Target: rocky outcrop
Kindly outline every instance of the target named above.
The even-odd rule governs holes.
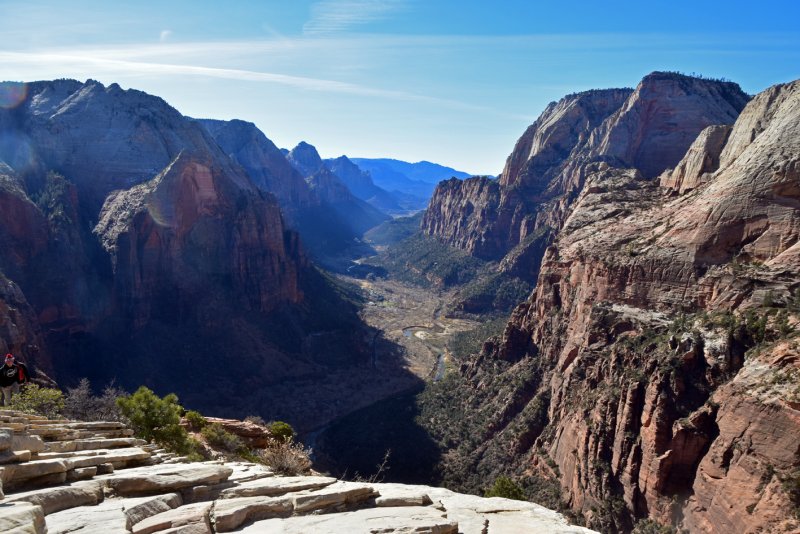
[[[671,73],[653,73],[644,78],[634,91],[626,89],[595,90],[568,96],[556,103],[552,103],[518,141],[498,181],[500,198],[494,210],[470,214],[456,203],[448,203],[450,198],[469,197],[469,193],[434,194],[422,227],[423,232],[488,259],[499,259],[518,245],[527,246],[543,233],[557,231],[562,227],[573,203],[584,187],[587,163],[604,161],[617,167],[635,167],[647,178],[653,178],[666,169],[677,165],[699,133],[708,125],[732,124],[748,99],[736,84],[693,78]],[[466,228],[482,227],[500,246],[487,254]],[[448,225],[448,220],[471,220],[469,224],[461,224],[461,231]],[[451,215],[460,209],[461,217]],[[538,242],[533,246],[542,248]]]
[[[307,266],[298,245],[297,237],[285,229],[277,206],[273,201],[254,190],[239,187],[235,178],[206,156],[182,153],[161,173],[149,182],[110,196],[103,208],[95,232],[115,261],[115,299],[131,315],[135,325],[142,326],[151,318],[153,306],[165,307],[170,304],[163,299],[167,293],[174,310],[186,315],[199,305],[195,300],[209,290],[204,273],[211,272],[228,282],[229,297],[244,309],[267,313],[283,303],[299,303],[304,299],[299,284],[299,272]]]
[[[531,503],[495,498],[491,499],[462,495],[440,488],[386,484],[346,482],[322,476],[283,477],[274,475],[268,465],[224,461],[193,463],[158,450],[154,446],[132,437],[110,437],[128,435],[132,432],[119,423],[84,423],[35,417],[18,412],[0,411],[0,452],[15,450],[15,460],[4,459],[0,474],[6,493],[0,496],[0,525],[4,532],[129,532],[140,534],[163,532],[191,532],[212,534],[218,532],[358,532],[497,533],[516,532],[591,533],[586,529],[569,525],[561,515]],[[28,443],[36,445],[31,452],[17,449]]]
[[[239,120],[224,121],[214,120],[201,120],[200,122],[209,132],[220,146],[231,158],[245,169],[255,185],[262,190],[274,194],[282,208],[291,220],[296,216],[298,211],[319,204],[319,199],[314,196],[300,173],[295,170],[281,151],[254,124]]]
[[[707,180],[720,166],[720,156],[731,130],[731,126],[710,126],[703,130],[693,143],[684,157],[675,168],[664,172],[659,179],[661,187],[669,188],[682,194],[696,188]]]
[[[634,151],[582,166],[583,186],[564,212],[562,229],[544,255],[534,294],[515,310],[502,336],[488,341],[474,361],[462,363],[460,393],[451,393],[463,407],[484,403],[481,417],[467,416],[482,439],[446,459],[452,474],[470,464],[484,477],[499,474],[501,465],[514,465],[518,474],[558,481],[564,499],[594,527],[604,531],[629,531],[643,517],[696,532],[757,532],[796,528],[797,494],[795,488],[800,460],[797,444],[782,441],[798,434],[797,365],[792,351],[797,342],[796,293],[800,272],[797,225],[798,133],[800,86],[797,81],[769,89],[753,98],[732,128],[706,128],[674,171],[664,175],[672,180],[671,191],[662,189],[641,169],[619,167],[635,161]],[[614,139],[605,128],[603,139]]]

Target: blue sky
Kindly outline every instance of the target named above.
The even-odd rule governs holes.
[[[498,174],[519,135],[551,101],[573,92],[594,88],[634,86],[643,75],[655,70],[674,70],[730,79],[752,94],[776,83],[800,78],[800,1],[737,1],[561,1],[391,0],[249,1],[215,2],[195,0],[140,0],[136,2],[0,0],[0,71],[2,79],[27,81],[65,77],[114,82],[161,96],[185,115],[225,119],[238,118],[255,122],[277,145],[290,148],[303,139],[315,145],[323,156],[392,157],[409,161],[430,160],[473,173]]]

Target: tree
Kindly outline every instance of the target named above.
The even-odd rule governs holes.
[[[189,453],[191,447],[186,430],[180,426],[180,419],[183,409],[178,402],[178,397],[173,393],[168,394],[162,399],[147,387],[142,386],[133,394],[118,398],[116,402],[123,414],[130,422],[136,436],[149,442],[153,441],[169,450],[183,454]]]
[[[500,476],[495,481],[493,487],[485,492],[485,497],[500,497],[522,501],[526,500],[524,493],[521,487],[508,477],[504,476]]]

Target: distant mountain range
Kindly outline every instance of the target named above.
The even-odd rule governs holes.
[[[372,159],[368,158],[350,158],[351,161],[364,171],[369,172],[373,181],[376,185],[405,199],[406,205],[412,205],[417,210],[425,208],[436,186],[440,181],[449,179],[453,177],[461,179],[470,178],[470,174],[437,164],[425,161],[414,163],[385,158]]]

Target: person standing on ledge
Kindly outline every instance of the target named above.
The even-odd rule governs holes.
[[[15,362],[15,358],[11,353],[5,355],[5,364],[0,369],[0,400],[3,406],[9,406],[11,401],[12,395],[18,393],[21,385],[29,380],[28,370],[24,364]]]

